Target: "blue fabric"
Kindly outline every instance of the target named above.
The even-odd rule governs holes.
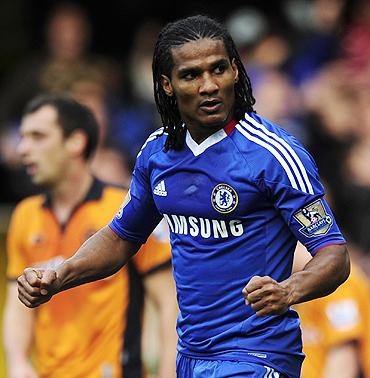
[[[196,359],[183,356],[179,354],[176,362],[177,378],[283,378],[283,375],[278,372],[274,369],[270,367],[246,362],[234,361],[217,361]]]
[[[178,349],[182,354],[200,359],[235,360],[271,366],[291,377],[299,377],[303,355],[298,315],[292,308],[280,316],[257,317],[251,306],[246,306],[241,291],[254,275],[269,276],[280,282],[290,277],[297,238],[313,254],[325,245],[345,242],[324,197],[324,189],[320,182],[315,162],[301,144],[284,130],[253,113],[247,114],[234,128],[227,126],[197,145],[188,134],[184,148],[179,151],[170,150],[165,152],[163,148],[166,135],[160,130],[149,137],[138,156],[130,189],[130,195],[110,225],[115,232],[123,238],[143,243],[163,216],[170,228],[174,275],[176,282],[180,312],[177,327],[179,338]]]

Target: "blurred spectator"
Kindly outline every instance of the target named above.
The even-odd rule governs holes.
[[[68,91],[76,100],[85,105],[94,113],[99,129],[99,138],[96,150],[91,162],[91,169],[95,176],[104,181],[115,184],[127,187],[129,186],[131,174],[131,169],[126,151],[119,147],[119,144],[114,141],[111,134],[111,129],[112,117],[107,90],[102,76],[99,71],[90,71],[85,73],[79,77],[75,77]]]
[[[136,102],[142,102],[150,104],[154,104],[154,94],[152,74],[152,62],[155,42],[161,29],[162,25],[159,21],[153,18],[142,22],[138,27],[133,37],[133,43],[127,60],[128,74],[128,83],[131,94],[130,99]]]
[[[280,28],[274,28],[264,13],[256,8],[246,6],[237,9],[228,16],[226,23],[241,53],[242,58],[252,83],[257,101],[255,107],[256,111],[270,120],[279,124],[299,139],[301,143],[307,144],[307,134],[302,119],[303,111],[300,99],[300,94],[290,81],[290,77],[286,73],[286,66],[291,54],[291,44]]]
[[[241,57],[246,67],[254,87],[264,71],[273,69],[283,71],[290,56],[291,50],[290,44],[283,32],[283,28],[277,28],[272,26],[266,14],[254,7],[241,7],[228,16],[226,23],[241,53]]]
[[[283,34],[273,31],[266,35],[258,41],[251,50],[249,58],[248,65],[252,65],[258,66],[262,68],[271,68],[280,69],[284,70],[287,62],[291,53],[291,49],[290,44]]]
[[[366,81],[360,82],[352,79],[352,75],[345,59],[338,59],[326,65],[317,73],[316,77],[309,82],[302,88],[303,102],[307,116],[306,126],[310,134],[310,142],[309,149],[314,156],[320,169],[320,173],[329,183],[333,192],[333,200],[336,204],[336,213],[338,221],[351,239],[366,253],[370,253],[370,234],[368,230],[370,222],[370,180],[369,176],[370,154],[370,91]]]
[[[279,124],[298,139],[303,145],[308,145],[308,135],[303,120],[303,112],[300,94],[297,90],[290,82],[289,77],[285,74],[276,70],[265,70],[257,82],[254,83],[254,93],[258,100],[255,106],[256,111],[268,119]]]
[[[343,37],[342,47],[343,49],[343,53],[351,73],[352,81],[356,81],[359,83],[367,82],[369,85],[370,75],[370,2],[367,0],[360,0],[354,3],[357,5],[354,8],[352,19],[350,24]]]
[[[268,22],[266,16],[257,8],[249,6],[243,6],[231,12],[226,19],[225,24],[231,35],[236,45],[241,52],[241,56],[244,61],[247,61],[247,56],[251,47],[265,35],[269,29]]]
[[[292,56],[289,63],[289,71],[295,85],[299,86],[310,80],[323,65],[338,57],[340,53],[341,39],[344,23],[345,0],[289,0],[284,3],[285,13],[293,28],[292,39],[294,46]]]
[[[9,78],[3,85],[0,103],[0,122],[17,121],[25,104],[30,98],[39,93],[52,91],[55,87],[59,89],[64,85],[64,81],[71,76],[71,72],[79,73],[92,65],[97,65],[105,72],[107,83],[112,84],[117,81],[111,76],[118,73],[116,65],[106,57],[99,56],[90,52],[90,43],[92,35],[92,26],[84,8],[76,3],[61,2],[51,9],[45,24],[45,44],[42,50],[24,60],[22,64],[9,74]]]
[[[128,86],[124,89],[125,95],[125,101],[123,109],[117,108],[112,115],[112,124],[111,131],[113,139],[117,142],[121,149],[127,152],[131,166],[133,166],[137,154],[149,135],[160,126],[160,119],[154,102],[154,98],[152,74],[152,61],[155,41],[162,25],[158,20],[151,19],[141,23],[135,33],[133,40],[133,44],[125,64],[127,68],[125,82]]]
[[[0,169],[8,180],[10,190],[2,194],[2,201],[11,201],[15,202],[27,195],[36,193],[37,189],[28,182],[14,152],[17,144],[17,130],[22,109],[29,99],[40,92],[48,92],[59,91],[68,87],[73,76],[77,76],[94,66],[104,74],[104,80],[109,90],[115,91],[113,83],[118,83],[119,71],[114,62],[106,57],[97,56],[89,51],[92,32],[92,27],[85,9],[76,3],[60,2],[51,11],[45,25],[45,45],[43,50],[38,52],[33,56],[27,57],[21,65],[14,70],[3,84],[0,97]]]
[[[302,378],[347,378],[370,377],[370,282],[352,257],[352,269],[348,280],[333,293],[328,296],[293,306],[300,315],[303,340],[303,350],[306,355],[302,369]],[[295,252],[294,271],[301,270],[311,258],[306,249],[299,243]]]
[[[340,185],[339,171],[343,163],[346,152],[350,145],[358,136],[360,127],[358,112],[354,111],[356,108],[356,92],[348,84],[348,78],[342,61],[338,60],[324,66],[316,75],[314,79],[312,78],[301,89],[302,100],[306,115],[305,120],[306,127],[309,134],[309,143],[308,148],[316,160],[321,174],[333,189],[333,196],[336,197],[336,192]],[[339,212],[341,207],[336,206]],[[337,170],[332,168],[337,166]]]
[[[351,146],[346,156],[342,167],[338,173],[340,180],[340,184],[336,191],[337,200],[339,205],[338,216],[345,231],[364,253],[370,258],[370,234],[369,230],[370,224],[370,152],[370,138],[360,140]]]

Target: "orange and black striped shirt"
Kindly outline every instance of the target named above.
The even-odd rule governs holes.
[[[100,378],[121,377],[122,355],[131,358],[135,355],[127,352],[123,355],[123,335],[125,334],[130,297],[129,268],[125,267],[111,277],[74,288],[58,294],[48,302],[37,309],[35,329],[35,350],[37,368],[40,377],[57,378]],[[46,194],[29,197],[18,204],[13,213],[8,234],[7,248],[8,258],[7,275],[9,279],[16,279],[27,266],[55,266],[71,256],[85,240],[109,222],[118,210],[126,193],[125,190],[95,180],[86,198],[75,210],[66,224],[61,226],[51,210],[50,199]],[[167,237],[154,232],[130,262],[139,278],[162,267],[170,264],[170,245]],[[126,345],[125,349],[129,350],[130,345]]]

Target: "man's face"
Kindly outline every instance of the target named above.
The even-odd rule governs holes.
[[[50,188],[56,185],[61,179],[65,170],[68,165],[68,152],[66,147],[67,139],[64,138],[62,129],[58,123],[56,110],[51,106],[47,105],[42,107],[34,113],[28,114],[22,120],[20,131],[21,139],[17,151],[20,155],[23,163],[26,168],[27,174],[31,176],[32,182],[37,185],[45,186]]]
[[[190,132],[205,134],[210,134],[223,126],[232,119],[235,100],[234,86],[238,79],[238,71],[235,63],[230,61],[223,41],[206,38],[186,43],[182,46],[171,49],[174,65],[170,78],[163,76],[162,86],[167,95],[176,97],[179,111]]]

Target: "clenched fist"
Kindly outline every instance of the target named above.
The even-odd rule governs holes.
[[[261,277],[254,275],[242,291],[246,304],[251,306],[254,311],[256,311],[257,316],[280,315],[287,311],[288,307],[290,306],[289,299],[290,292],[285,286],[268,276]]]
[[[17,278],[18,286],[18,297],[23,304],[31,308],[36,307],[43,303],[49,301],[52,296],[57,293],[60,286],[60,280],[58,279],[56,271],[51,269],[46,269],[26,268],[21,276]]]

